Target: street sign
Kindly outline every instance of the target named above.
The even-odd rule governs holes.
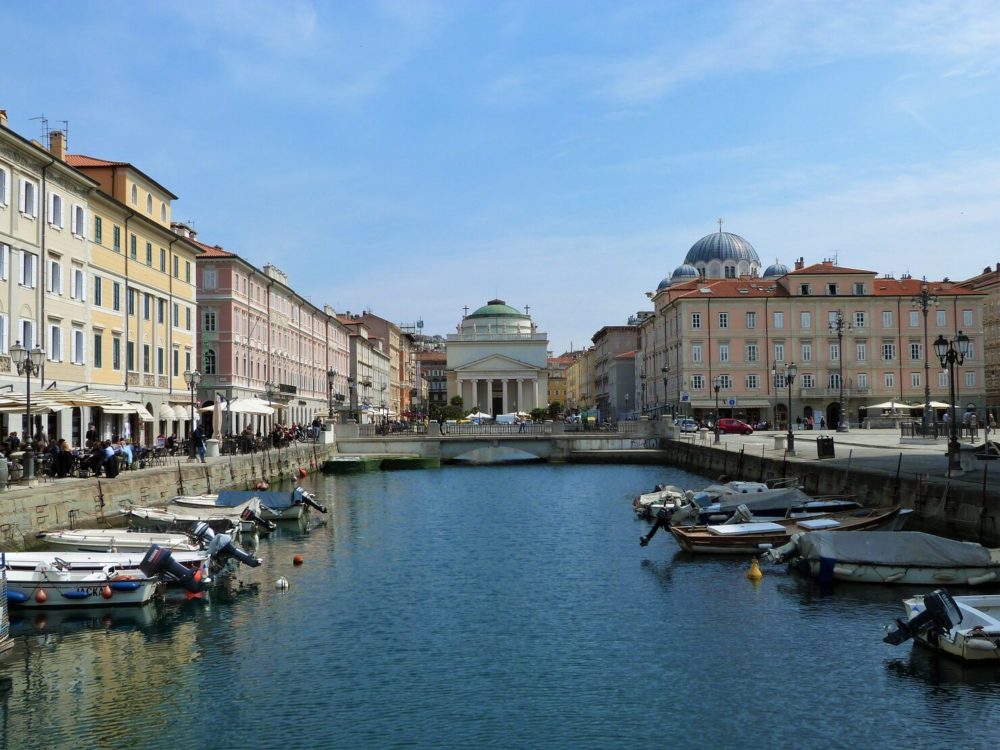
[[[690,396],[688,392],[686,391],[682,391],[680,397],[681,402],[689,402],[690,400]]]
[[[735,407],[737,404],[737,399],[735,398],[729,398],[727,401],[727,405],[730,407]]]

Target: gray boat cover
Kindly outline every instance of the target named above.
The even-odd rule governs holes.
[[[991,557],[990,550],[976,543],[960,542],[921,532],[849,531],[818,531],[807,533],[798,538],[798,546],[801,557],[811,560],[825,558],[843,562],[901,567],[977,567],[990,565]]]
[[[719,498],[720,506],[720,512],[734,512],[739,505],[746,505],[751,512],[767,509],[774,510],[786,510],[798,507],[806,503],[815,502],[813,498],[797,488],[782,488],[759,493],[747,494],[725,495]]]

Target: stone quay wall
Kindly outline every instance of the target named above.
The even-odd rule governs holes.
[[[115,478],[73,478],[39,483],[33,487],[15,486],[0,494],[0,544],[5,550],[31,545],[37,532],[62,528],[103,526],[111,523],[130,505],[162,507],[176,494],[192,495],[217,492],[224,489],[252,489],[261,479],[270,483],[299,478],[301,468],[310,473],[318,470],[324,460],[336,454],[336,446],[332,444],[297,443],[287,447],[250,454],[211,458],[204,464],[184,457],[171,459],[166,465],[122,472]]]

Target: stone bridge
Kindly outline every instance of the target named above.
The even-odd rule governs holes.
[[[358,425],[336,425],[336,441],[339,454],[356,455],[402,454],[439,458],[443,461],[465,458],[487,463],[503,454],[510,455],[505,449],[517,451],[548,462],[559,463],[569,461],[574,453],[652,449],[659,447],[659,423],[647,421],[620,423],[616,431],[583,431],[565,432],[565,423],[555,422],[532,426],[532,431],[525,433],[496,431],[487,426],[480,433],[468,426],[458,433],[442,434],[437,423],[431,423],[426,434],[407,433],[372,436],[361,436]]]

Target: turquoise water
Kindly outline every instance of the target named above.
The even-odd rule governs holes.
[[[307,531],[287,526],[259,546],[266,565],[245,575],[245,589],[210,601],[22,619],[14,623],[17,647],[0,665],[0,748],[431,748],[794,747],[798,748],[995,747],[1000,739],[1000,668],[970,669],[918,649],[882,644],[882,626],[902,612],[899,601],[909,590],[855,586],[827,596],[782,569],[769,569],[759,586],[748,582],[742,558],[696,559],[679,552],[670,535],[659,534],[646,549],[637,544],[647,526],[631,517],[631,495],[661,482],[698,486],[706,480],[674,470],[653,467],[532,465],[377,473],[312,479],[331,513]],[[291,584],[284,592],[273,586],[281,575]]]

